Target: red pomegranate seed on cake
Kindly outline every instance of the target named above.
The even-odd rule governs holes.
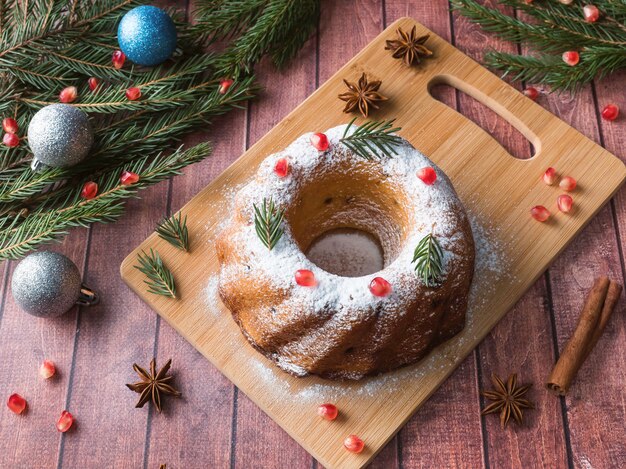
[[[566,194],[561,194],[557,199],[557,204],[560,211],[566,213],[570,212],[572,208],[573,202],[573,201],[572,197]]]
[[[18,130],[19,130],[17,121],[15,119],[11,118],[4,118],[2,122],[2,125],[3,129],[6,133],[13,134],[17,134]]]
[[[77,99],[78,95],[77,88],[74,86],[70,86],[65,88],[60,92],[59,99],[61,103],[71,103],[75,101]]]
[[[137,87],[132,87],[127,89],[125,93],[126,97],[128,100],[133,101],[138,100],[141,96],[141,90]]]
[[[47,379],[48,379],[55,375],[56,371],[56,370],[55,366],[53,362],[49,360],[44,360],[40,368],[39,373],[42,378]]]
[[[577,65],[579,63],[580,59],[579,53],[576,51],[567,51],[562,54],[562,58],[564,62],[568,65],[573,66]]]
[[[17,414],[21,414],[25,410],[26,406],[26,401],[23,397],[16,393],[10,395],[7,402],[8,407],[13,413]]]
[[[546,207],[539,205],[538,206],[532,207],[530,211],[533,218],[541,222],[545,222],[550,217],[550,213]]]
[[[389,295],[392,291],[392,287],[390,283],[381,277],[376,277],[370,282],[369,288],[372,294],[379,297],[383,297]]]
[[[596,22],[599,19],[600,13],[599,9],[594,5],[585,5],[583,8],[583,12],[585,20],[586,21],[590,23]]]
[[[72,414],[65,409],[61,414],[61,415],[57,421],[56,426],[58,431],[63,433],[68,431],[71,427],[74,421],[74,418]]]
[[[295,272],[295,277],[296,283],[301,286],[311,287],[316,285],[316,282],[314,274],[311,270],[302,269]]]
[[[280,158],[276,163],[274,169],[275,174],[280,178],[283,178],[287,176],[289,169],[289,164],[287,159],[285,158]]]
[[[96,197],[98,190],[98,184],[92,181],[87,181],[84,185],[81,192],[81,197],[82,197],[86,199],[92,199]]]
[[[561,181],[559,185],[560,188],[564,190],[569,192],[573,191],[576,187],[577,183],[576,181],[573,177],[567,176],[566,175]]]
[[[529,86],[523,92],[524,95],[533,100],[535,100],[538,98],[539,94],[538,90],[535,87]]]
[[[614,120],[618,117],[619,113],[619,108],[617,105],[613,104],[607,104],[603,109],[601,113],[602,118],[609,121],[613,121]]]
[[[349,435],[344,441],[344,447],[349,451],[353,453],[360,453],[364,450],[365,445],[362,439],[355,435]]]
[[[327,420],[335,420],[338,414],[338,410],[336,406],[329,403],[319,405],[318,410],[318,415]]]
[[[123,171],[120,177],[120,183],[123,185],[127,185],[125,186],[131,185],[139,181],[140,177],[139,175],[133,172],[129,171]]]
[[[431,167],[427,167],[420,169],[417,173],[417,177],[423,182],[427,185],[432,185],[436,181],[437,177],[435,170]]]
[[[120,70],[123,66],[126,59],[125,55],[122,51],[118,50],[113,53],[112,58],[112,62],[115,68]]]
[[[234,80],[230,79],[225,79],[220,81],[219,93],[222,94],[226,94],[234,82]]]
[[[19,145],[19,138],[16,134],[10,133],[5,133],[3,137],[3,144],[10,148],[13,148]]]
[[[557,177],[557,174],[555,169],[551,167],[549,167],[545,172],[543,176],[543,180],[545,184],[549,185],[553,185],[556,181]]]
[[[315,133],[310,137],[310,141],[313,146],[319,151],[324,151],[328,149],[329,147],[329,143],[328,139],[326,135],[322,133]]]

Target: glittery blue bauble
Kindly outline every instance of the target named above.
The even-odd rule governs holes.
[[[131,10],[123,16],[118,28],[118,42],[123,53],[134,63],[145,66],[155,66],[167,60],[176,49],[177,34],[174,22],[166,12],[154,6],[140,6]]]

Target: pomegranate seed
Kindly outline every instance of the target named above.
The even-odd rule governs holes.
[[[557,199],[557,204],[560,211],[566,213],[570,212],[572,208],[573,202],[573,201],[572,197],[566,194],[561,194]]]
[[[125,94],[127,99],[131,101],[135,101],[141,97],[141,90],[137,87],[131,87],[126,90]]]
[[[74,421],[74,418],[72,414],[65,409],[61,414],[61,415],[57,421],[56,426],[58,431],[64,433],[68,431],[71,427]]]
[[[578,64],[580,59],[579,53],[575,51],[567,51],[562,54],[562,58],[563,60],[567,65],[574,66]]]
[[[85,183],[82,189],[81,194],[82,197],[89,200],[95,198],[97,194],[98,190],[98,184],[92,181],[90,181]]]
[[[311,144],[319,151],[324,151],[328,149],[329,147],[329,143],[328,139],[326,135],[322,133],[316,133],[312,135],[311,134],[310,140]]]
[[[3,130],[7,133],[13,134],[17,134],[18,130],[19,130],[17,121],[15,119],[11,118],[4,118],[2,122],[2,124]]]
[[[531,209],[531,216],[538,221],[543,222],[545,222],[550,216],[550,212],[543,206],[539,205],[532,208]]]
[[[3,143],[8,147],[13,148],[19,145],[19,138],[16,134],[10,133],[5,133],[3,137]]]
[[[136,173],[128,171],[123,171],[120,178],[120,183],[123,185],[131,185],[139,181],[140,177]]]
[[[560,188],[568,192],[569,192],[573,191],[576,187],[577,183],[575,179],[573,177],[567,176],[561,180],[561,181],[559,185]]]
[[[420,169],[417,173],[417,177],[421,180],[426,184],[428,185],[432,185],[436,181],[437,177],[435,170],[431,167],[427,167]]]
[[[533,100],[537,99],[539,95],[539,92],[535,87],[529,86],[523,92],[524,95]]]
[[[381,277],[376,277],[370,282],[369,289],[374,296],[383,297],[389,295],[392,291],[392,287],[390,283]]]
[[[344,441],[344,447],[349,451],[353,453],[361,453],[363,450],[365,445],[362,439],[355,435],[349,435]]]
[[[112,58],[112,62],[115,68],[120,70],[123,66],[125,62],[126,58],[125,54],[122,51],[118,50],[113,53]]]
[[[88,85],[90,90],[93,91],[94,91],[99,87],[100,83],[98,79],[94,77],[90,77],[88,80]]]
[[[550,185],[552,185],[556,182],[557,178],[557,174],[555,169],[551,167],[549,167],[545,172],[543,176],[543,180],[545,184]]]
[[[335,420],[338,414],[338,410],[336,406],[329,403],[319,405],[318,410],[318,415],[323,418],[327,420]]]
[[[586,21],[590,23],[596,22],[599,19],[600,13],[599,9],[594,5],[585,5],[583,8],[583,12],[585,20]]]
[[[47,379],[48,379],[55,375],[56,371],[56,370],[55,366],[53,362],[48,360],[44,360],[40,368],[39,373],[42,378]]]
[[[16,393],[10,395],[7,402],[8,407],[13,413],[17,414],[21,414],[25,410],[26,406],[26,401],[23,397]]]
[[[61,103],[70,103],[74,102],[77,98],[78,94],[77,89],[75,86],[70,86],[65,88],[60,92],[59,99]]]
[[[311,270],[302,269],[295,272],[295,277],[296,283],[301,286],[311,287],[316,285],[316,282],[314,274]]]
[[[617,105],[613,104],[607,104],[603,109],[601,113],[602,118],[609,121],[613,121],[614,120],[618,117],[619,113],[619,108]]]
[[[230,79],[225,79],[220,81],[219,93],[222,94],[226,94],[231,86],[234,82],[234,80]]]
[[[285,158],[280,158],[276,163],[274,169],[275,174],[280,178],[284,178],[288,174],[289,170],[289,164],[287,159]]]

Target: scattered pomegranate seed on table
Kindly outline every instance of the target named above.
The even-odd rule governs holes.
[[[310,137],[310,141],[313,146],[319,151],[324,151],[328,149],[329,147],[329,143],[328,139],[326,135],[322,133],[315,133]]]
[[[316,285],[316,282],[314,274],[311,270],[302,269],[296,271],[295,276],[296,283],[301,286],[311,287]]]
[[[600,13],[599,9],[594,5],[585,5],[583,8],[583,13],[585,20],[586,21],[590,23],[596,22],[599,19]]]
[[[76,87],[74,86],[70,86],[65,88],[61,91],[59,95],[59,99],[61,103],[70,103],[74,102],[77,98],[78,96],[78,92]]]
[[[566,194],[561,194],[557,199],[557,205],[560,211],[566,213],[570,212],[572,208],[573,204],[573,200],[572,197]]]
[[[523,94],[529,98],[533,100],[537,99],[539,95],[539,91],[534,87],[530,86],[525,89],[524,88]]]
[[[433,185],[437,178],[437,175],[435,171],[432,167],[427,167],[420,169],[417,173],[417,177],[423,182],[427,185]]]
[[[545,222],[550,217],[550,213],[546,207],[539,205],[538,206],[532,207],[530,211],[532,217],[538,221],[543,222]]]
[[[125,93],[126,97],[128,100],[133,101],[138,100],[141,96],[141,90],[137,87],[132,87],[127,89]]]
[[[361,453],[363,450],[365,445],[362,439],[355,435],[349,435],[344,441],[344,447],[349,451],[353,453]]]
[[[336,406],[329,403],[319,405],[318,410],[318,415],[323,418],[327,420],[335,420],[338,414],[338,410]]]
[[[280,158],[276,163],[274,167],[274,171],[276,175],[280,178],[283,178],[287,176],[289,169],[289,164],[287,159],[285,158]]]
[[[85,183],[82,189],[81,193],[81,197],[82,197],[86,199],[92,199],[96,197],[98,190],[98,184],[92,181],[90,181]]]
[[[98,79],[94,77],[90,77],[88,80],[88,84],[89,88],[91,91],[95,91],[98,87],[100,84],[100,83]]]
[[[65,409],[61,414],[61,415],[57,421],[56,426],[58,431],[64,433],[68,431],[71,427],[74,421],[74,418],[72,414]]]
[[[123,185],[131,185],[139,181],[140,178],[139,175],[133,172],[129,171],[123,171],[120,177],[120,183]]]
[[[3,144],[7,146],[8,147],[13,148],[19,145],[19,138],[16,134],[10,133],[5,133],[3,137]]]
[[[567,176],[563,178],[559,184],[559,187],[564,190],[569,192],[573,191],[576,187],[577,183],[575,179],[571,176]]]
[[[8,407],[13,413],[17,414],[21,414],[25,410],[26,406],[26,401],[23,397],[16,393],[10,395],[7,402]]]
[[[222,94],[226,94],[234,82],[234,80],[232,79],[225,79],[220,82],[219,93]]]
[[[18,124],[16,120],[12,118],[4,118],[2,122],[2,126],[4,131],[7,133],[13,134],[17,134],[17,133],[19,129]]]
[[[56,371],[56,370],[55,366],[53,362],[49,360],[44,360],[40,368],[39,373],[42,378],[47,379],[48,379],[55,375]]]
[[[392,292],[392,287],[390,283],[381,277],[375,277],[370,283],[369,288],[370,292],[374,295],[380,297],[384,297],[388,295]]]
[[[608,104],[602,109],[601,114],[602,118],[606,120],[611,121],[616,120],[619,115],[619,108],[617,105],[613,104]]]
[[[125,54],[122,51],[118,50],[112,54],[112,62],[115,68],[120,70],[123,66],[125,62],[126,58]]]
[[[562,58],[563,60],[567,65],[574,66],[578,64],[580,60],[580,56],[578,52],[574,51],[567,51],[562,54]]]
[[[553,185],[556,181],[557,177],[557,174],[555,169],[551,167],[549,167],[545,172],[543,176],[543,180],[545,184],[549,185]]]

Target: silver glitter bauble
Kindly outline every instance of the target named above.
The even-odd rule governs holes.
[[[41,251],[29,255],[20,262],[15,269],[12,279],[12,294],[19,307],[29,314],[39,317],[55,317],[64,314],[75,304],[89,305],[98,303],[98,296],[92,291],[81,284],[81,275],[75,264],[67,257],[58,253],[46,251]]]
[[[28,130],[28,143],[34,156],[31,168],[36,171],[48,167],[66,167],[75,165],[84,159],[88,154],[92,146],[94,137],[92,127],[86,114],[77,108],[67,104],[52,104],[43,108],[36,113],[30,122]]]

